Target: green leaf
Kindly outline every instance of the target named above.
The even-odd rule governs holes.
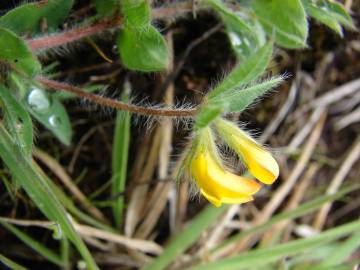
[[[49,95],[43,90],[39,88],[33,87],[28,93],[26,98],[26,102],[32,115],[41,123],[48,129],[64,144],[69,145],[71,141],[72,133],[72,129],[69,117],[65,108],[61,102],[55,96]]]
[[[27,158],[30,158],[33,144],[33,127],[31,119],[28,113],[25,109],[22,104],[17,101],[13,96],[8,88],[0,84],[0,104],[4,114],[5,123],[8,130],[22,150]]]
[[[151,263],[142,270],[159,270],[166,269],[166,267],[183,253],[187,249],[195,242],[196,242],[202,233],[210,226],[215,223],[218,218],[228,209],[228,206],[223,206],[219,208],[209,205],[202,212],[196,216],[190,224],[166,246],[163,253]]]
[[[64,235],[69,238],[76,247],[86,262],[88,269],[94,270],[98,268],[95,262],[84,243],[76,232],[67,216],[66,212],[59,202],[55,195],[49,187],[44,178],[33,165],[31,160],[25,158],[19,146],[15,143],[13,139],[2,124],[0,124],[0,155],[5,164],[16,178],[29,196],[43,213],[51,220],[59,224]]]
[[[63,263],[60,257],[50,249],[45,246],[28,235],[14,226],[0,219],[0,224],[6,228],[8,230],[14,234],[23,242],[32,249],[34,250],[45,258],[49,261],[61,267]]]
[[[247,32],[240,24],[236,24],[230,19],[226,17],[222,20],[224,20],[226,31],[233,49],[239,59],[245,59],[245,60],[253,54],[262,46],[266,43],[266,36],[264,31],[262,27],[256,19],[250,18],[244,19],[244,24],[246,24],[252,29],[251,33]]]
[[[263,74],[270,62],[272,56],[273,48],[272,44],[268,43],[262,47],[248,58],[244,61],[239,64],[233,70],[227,77],[208,94],[208,98],[211,99],[241,86],[255,80]]]
[[[338,20],[341,24],[350,28],[355,29],[355,26],[351,17],[342,4],[338,2],[334,1],[324,0],[320,0],[319,2],[319,6],[323,9],[332,13]]]
[[[130,28],[146,28],[150,25],[151,19],[151,9],[149,3],[149,1],[145,0],[122,0],[121,3],[121,7],[122,13],[124,17],[124,23],[125,27]]]
[[[130,133],[130,129],[131,123],[130,124],[131,114],[127,111],[118,111],[115,124],[115,129],[113,141],[112,170],[112,194],[115,198],[113,204],[113,213],[115,222],[117,227],[120,229],[121,225],[124,207],[124,197],[122,193],[125,191],[125,187],[127,174],[128,154],[129,150]],[[127,80],[124,86],[124,91],[120,100],[127,103],[130,99],[131,85]]]
[[[305,11],[300,0],[253,0],[252,6],[259,20],[262,24],[265,30],[270,37],[274,37],[276,43],[283,47],[292,49],[305,47],[308,34],[308,25]]]
[[[220,260],[209,264],[188,268],[188,270],[198,270],[202,269],[213,270],[243,270],[256,267],[263,267],[282,258],[284,258],[298,254],[307,250],[326,245],[339,238],[350,234],[360,229],[360,220],[351,222],[323,232],[316,236],[292,241],[267,248],[257,249],[243,253],[234,257]]]
[[[145,29],[129,28],[125,28],[121,31],[117,42],[122,60],[123,64],[129,69],[143,71],[145,72],[158,71],[165,69],[168,65],[168,52],[166,43],[163,37],[154,27],[150,25]]]
[[[65,20],[73,4],[74,0],[49,0],[36,3],[30,3],[24,4],[16,8],[11,10],[1,17],[0,18],[0,26],[7,28],[19,34],[24,32],[37,33],[41,31],[42,26],[45,26],[49,28],[49,30],[55,30],[58,26],[61,23]]]
[[[257,50],[260,46],[264,45],[265,41],[264,33],[261,28],[257,27],[255,20],[251,20],[249,17],[245,17],[245,14],[237,13],[228,8],[225,3],[220,0],[205,0],[204,2],[211,6],[215,10],[219,13],[225,25],[228,36],[231,44],[234,50],[240,58],[245,58],[249,56]]]
[[[225,112],[227,113],[240,112],[244,110],[252,103],[258,98],[260,97],[270,90],[277,86],[282,82],[284,78],[282,76],[278,76],[254,85],[251,85],[240,90],[234,91],[232,93],[228,93],[221,98],[225,104]]]
[[[27,270],[27,268],[22,266],[8,258],[1,254],[0,255],[0,262],[4,265],[10,268],[10,269],[17,270]]]
[[[32,77],[36,75],[40,72],[41,68],[40,64],[28,48],[25,42],[14,33],[4,28],[0,27],[0,61],[15,67],[21,71]]]
[[[350,16],[346,11],[342,4],[335,2],[331,2],[324,0],[316,2],[309,0],[302,0],[307,12],[314,18],[320,22],[324,24],[335,31],[342,36],[342,29],[341,24],[350,28],[354,29],[354,25],[352,20]]]
[[[97,13],[100,17],[104,17],[113,15],[118,8],[118,1],[116,0],[93,0]]]

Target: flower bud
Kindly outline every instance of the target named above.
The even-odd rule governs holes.
[[[279,172],[279,167],[276,161],[268,151],[260,145],[252,138],[245,132],[243,131],[234,124],[228,121],[222,119],[217,121],[216,126],[220,134],[228,145],[235,150],[241,159],[245,164],[252,175],[260,181],[266,184],[271,184],[278,178]]]
[[[204,141],[200,142],[191,159],[191,175],[195,180],[200,191],[205,198],[213,204],[218,207],[223,203],[228,204],[235,204],[244,203],[253,200],[252,195],[259,191],[261,186],[256,181],[239,176],[225,170],[216,158],[214,151],[212,138],[209,141],[204,136]],[[210,130],[208,136],[212,137],[211,134]]]

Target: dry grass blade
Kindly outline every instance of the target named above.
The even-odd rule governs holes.
[[[360,79],[356,79],[356,80],[351,81],[334,89],[319,97],[312,101],[306,108],[312,108],[325,107],[331,104],[340,100],[346,96],[350,95],[358,91],[360,91]]]
[[[105,223],[109,224],[109,221],[105,217],[100,210],[93,206],[91,203],[78,187],[74,184],[70,177],[66,172],[62,166],[52,157],[45,152],[39,149],[34,149],[33,155],[44,163],[62,182],[69,190],[74,196],[76,200],[78,200],[85,209],[94,217],[100,220]]]
[[[159,131],[161,139],[158,157],[159,158],[158,165],[158,172],[159,180],[164,180],[168,179],[171,181],[157,183],[153,190],[151,198],[145,207],[144,215],[138,229],[135,233],[134,236],[138,238],[147,238],[152,231],[167,203],[168,196],[173,184],[168,174],[170,158],[172,149],[172,141],[173,123],[171,119],[166,118],[160,120]],[[174,86],[171,81],[164,94],[164,104],[169,107],[173,106],[174,100]],[[172,54],[172,34],[170,31],[167,35],[167,42],[170,54]],[[167,74],[172,70],[174,56],[172,56],[168,67]]]
[[[298,79],[296,79],[292,84],[287,99],[271,122],[266,128],[262,134],[259,139],[262,142],[264,142],[274,133],[281,123],[286,117],[294,103],[298,90]]]
[[[289,177],[284,183],[274,194],[271,199],[265,207],[258,219],[256,219],[256,224],[264,223],[268,218],[272,215],[282,202],[289,193],[296,183],[303,171],[306,167],[317,144],[320,138],[325,122],[326,117],[326,113],[323,113],[311,134],[308,140],[305,145],[301,155],[292,172]]]
[[[352,112],[338,119],[335,124],[335,128],[338,132],[339,131],[352,124],[360,121],[360,107],[359,107]]]
[[[315,148],[320,138],[324,126],[326,115],[324,112],[316,125],[316,126],[305,145],[301,155],[289,177],[272,196],[270,201],[266,205],[259,215],[255,219],[253,222],[254,226],[261,224],[268,220],[271,216],[281,204],[286,197],[295,185],[298,179],[308,163]],[[248,246],[252,239],[248,237],[237,243],[231,252],[233,254],[238,252]]]
[[[224,239],[230,231],[231,230],[226,230],[226,228],[229,222],[234,219],[235,215],[237,215],[240,210],[241,212],[241,206],[239,205],[233,205],[227,210],[226,214],[222,217],[221,218],[210,232],[208,237],[204,243],[203,247],[204,251],[212,249]]]
[[[359,136],[351,147],[349,152],[338,171],[334,177],[330,182],[329,186],[326,192],[328,194],[333,194],[338,190],[348,174],[355,163],[360,157],[360,138]],[[326,221],[326,218],[329,212],[332,205],[330,202],[321,208],[315,218],[314,225],[313,225],[317,230],[321,230],[324,225]]]
[[[303,198],[306,194],[306,190],[308,189],[315,174],[319,171],[320,167],[317,163],[311,163],[309,168],[301,179],[300,179],[298,184],[287,204],[284,209],[284,211],[288,211],[297,208]],[[274,238],[283,233],[283,239],[289,240],[290,235],[292,230],[292,226],[288,226],[292,223],[290,222],[292,221],[286,220],[275,225],[266,232],[262,238],[261,243],[262,246],[266,245],[271,242]]]
[[[309,134],[313,129],[315,125],[319,120],[325,111],[325,107],[317,107],[312,113],[309,120],[307,122],[305,126],[301,127],[301,129],[294,137],[291,141],[286,148],[286,152],[288,153],[293,151],[299,147],[302,144]]]
[[[108,241],[109,242],[117,243],[126,247],[136,250],[156,255],[160,255],[163,251],[162,247],[155,243],[155,242],[138,239],[128,237],[113,233],[104,231],[96,228],[84,225],[74,224],[75,229],[83,236],[88,236]]]
[[[73,222],[74,228],[85,240],[89,240],[94,246],[98,246],[100,242],[93,242],[97,239],[105,240],[111,243],[116,243],[129,248],[143,252],[150,253],[156,255],[160,255],[163,251],[162,247],[155,243],[150,241],[139,239],[130,238],[122,235],[104,231],[90,226],[78,224]],[[0,220],[2,221],[21,226],[34,226],[41,227],[49,229],[50,227],[54,225],[54,222],[33,220],[24,220],[1,217]],[[101,249],[109,250],[110,248],[101,243],[101,247],[97,247]]]
[[[131,195],[126,214],[125,231],[126,236],[132,236],[135,231],[137,225],[143,212],[143,208],[145,204],[146,200],[146,195],[148,191],[149,185],[145,183],[150,180],[155,170],[158,158],[161,139],[161,130],[158,126],[154,133],[153,139],[152,141],[150,151],[146,157],[146,151],[142,150],[145,156],[144,169],[139,168],[142,172],[137,180],[134,184],[140,184],[135,187]]]

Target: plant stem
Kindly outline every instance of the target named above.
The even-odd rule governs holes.
[[[101,105],[119,110],[125,110],[134,113],[142,115],[155,116],[172,117],[193,118],[196,114],[199,108],[183,109],[157,108],[153,108],[138,106],[103,97],[95,94],[86,92],[78,87],[63,83],[51,80],[41,76],[37,76],[36,78],[38,82],[52,89],[57,90],[68,92],[80,97],[84,98],[93,102]]]
[[[105,20],[99,21],[95,24],[86,26],[83,26],[69,30],[70,31],[61,32],[57,34],[45,36],[38,38],[31,39],[27,41],[28,46],[33,50],[46,49],[52,48],[72,42],[88,36],[94,35],[94,34],[102,32],[106,30],[114,27],[120,25],[121,21],[120,19],[115,19],[111,20]]]
[[[27,40],[28,46],[33,50],[47,49],[57,47],[95,34],[100,33],[115,27],[120,27],[122,22],[122,17],[113,17],[115,18],[101,20],[91,25],[77,27],[70,30],[51,35],[47,35],[37,38]],[[152,10],[152,19],[156,19],[169,17],[182,15],[184,13],[191,12],[191,5],[190,1],[181,4],[173,5],[166,7],[157,8]]]

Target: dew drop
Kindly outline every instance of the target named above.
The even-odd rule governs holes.
[[[242,42],[240,38],[237,33],[233,32],[230,32],[229,35],[230,40],[233,45],[235,46],[239,46],[243,43]]]
[[[31,108],[35,111],[40,112],[44,112],[48,110],[50,106],[50,102],[43,90],[37,88],[33,88],[28,95],[27,100],[28,103]]]
[[[53,127],[58,127],[61,123],[61,121],[59,117],[55,115],[51,115],[53,116],[50,116],[48,120],[50,125]]]
[[[250,48],[251,46],[251,45],[250,41],[246,38],[243,39],[243,40],[246,46]]]

